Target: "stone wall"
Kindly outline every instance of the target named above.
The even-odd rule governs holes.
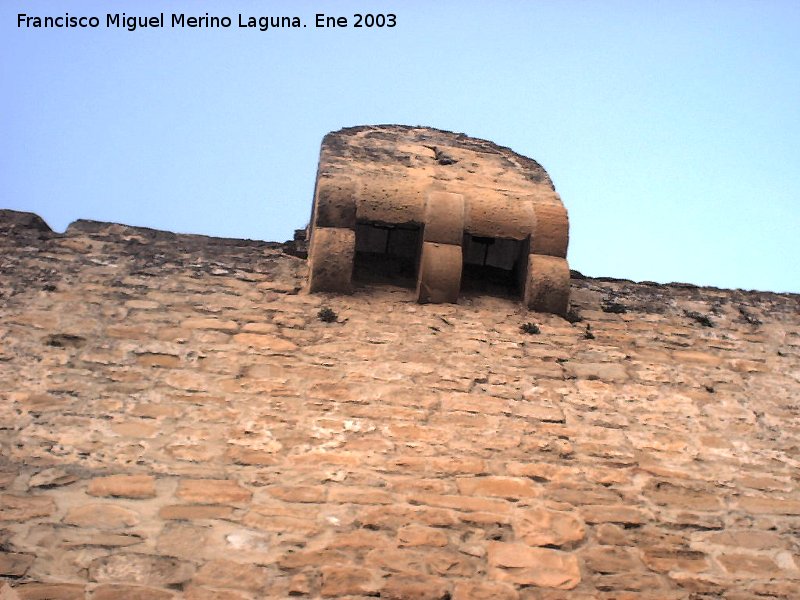
[[[573,277],[571,321],[525,310],[511,299],[463,294],[456,305],[417,305],[410,290],[391,286],[363,288],[348,297],[301,293],[307,266],[276,244],[189,236],[83,221],[57,236],[34,216],[0,211],[0,583],[0,599],[207,599],[307,598],[554,599],[797,598],[800,587],[800,420],[800,300],[797,296]]]

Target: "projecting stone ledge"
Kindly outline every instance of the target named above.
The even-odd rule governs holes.
[[[350,292],[354,278],[415,284],[418,302],[456,302],[464,286],[485,288],[484,282],[512,290],[533,310],[564,315],[568,310],[570,273],[566,258],[568,242],[568,215],[547,173],[537,162],[485,140],[429,128],[392,125],[350,127],[326,135],[322,143],[310,228],[309,291]]]

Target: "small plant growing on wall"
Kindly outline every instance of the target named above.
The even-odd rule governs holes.
[[[627,307],[624,305],[618,302],[612,297],[605,297],[601,302],[601,310],[606,313],[617,314],[623,314],[627,313]]]
[[[685,316],[692,319],[696,322],[705,327],[712,327],[715,325],[708,316],[698,312],[694,311],[690,311],[686,310],[688,311],[684,311]]]
[[[744,307],[740,306],[739,308],[739,312],[743,321],[749,324],[757,326],[762,324],[762,321],[757,317],[751,313]]]
[[[318,312],[317,316],[319,320],[325,323],[330,323],[337,322],[338,316],[336,312],[329,307],[323,307]]]
[[[541,332],[540,328],[537,324],[530,322],[526,322],[520,326],[520,331],[525,334],[532,335],[538,334]]]

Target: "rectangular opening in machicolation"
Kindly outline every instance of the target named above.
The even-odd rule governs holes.
[[[526,241],[511,239],[474,236],[465,232],[462,246],[463,264],[461,291],[500,296],[517,297],[521,292],[526,265],[527,253],[525,249]]]
[[[361,222],[356,224],[354,269],[353,276],[354,280],[366,283],[387,283],[413,288],[416,284],[417,274],[422,243],[422,227],[416,223],[396,224],[386,224]]]

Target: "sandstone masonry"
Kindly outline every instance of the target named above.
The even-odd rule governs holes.
[[[434,599],[796,599],[800,585],[800,297],[791,295],[572,277],[570,319],[528,311],[513,299],[465,290],[454,304],[418,304],[402,286],[357,284],[351,296],[303,293],[307,262],[285,253],[281,244],[182,235],[80,220],[59,236],[34,215],[0,210],[0,599],[87,599],[429,598]]]

